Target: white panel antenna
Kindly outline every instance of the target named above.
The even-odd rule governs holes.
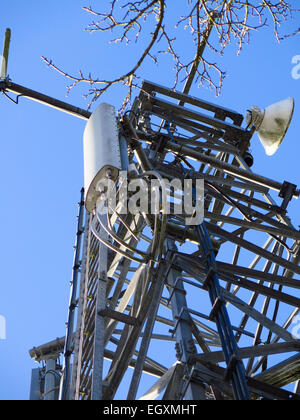
[[[115,180],[118,176],[121,166],[121,162],[118,127],[115,112],[115,108],[109,104],[101,103],[90,117],[85,129],[84,136],[84,171],[85,197],[86,207],[89,212],[95,211],[97,201],[99,194],[98,188],[99,182],[105,178],[109,171],[111,179]]]

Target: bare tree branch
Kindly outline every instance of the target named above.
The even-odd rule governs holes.
[[[89,107],[104,93],[112,86],[121,83],[127,86],[127,95],[123,103],[122,110],[129,104],[132,96],[133,89],[140,87],[139,82],[140,76],[144,62],[148,58],[159,64],[159,54],[169,55],[174,61],[174,89],[179,82],[186,81],[185,92],[190,89],[192,80],[196,80],[200,84],[212,88],[219,94],[225,75],[224,71],[215,63],[208,61],[204,52],[205,47],[213,53],[218,55],[222,55],[226,47],[235,41],[238,55],[244,44],[249,43],[251,33],[265,27],[272,26],[274,35],[278,42],[288,37],[296,35],[300,32],[299,28],[291,33],[278,34],[282,23],[292,20],[295,15],[299,16],[299,10],[294,8],[285,0],[187,0],[184,16],[178,16],[175,28],[178,36],[174,36],[174,27],[168,15],[168,6],[172,8],[172,0],[111,0],[109,9],[105,11],[105,6],[101,6],[102,11],[98,12],[90,7],[83,7],[94,19],[86,28],[89,32],[112,33],[111,42],[116,42],[129,44],[133,40],[144,44],[145,34],[141,37],[142,32],[150,29],[150,42],[142,47],[142,52],[136,63],[126,73],[111,80],[96,78],[90,74],[86,76],[80,71],[77,77],[69,74],[53,64],[52,60],[41,57],[49,66],[73,82],[67,88],[69,93],[71,89],[80,83],[87,83],[90,87],[86,95],[90,100]],[[191,42],[196,52],[190,57],[177,46],[178,40],[184,29],[188,29],[191,36]],[[209,39],[211,33],[215,34]],[[164,46],[158,49],[158,45]]]

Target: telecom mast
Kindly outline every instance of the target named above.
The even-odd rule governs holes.
[[[130,111],[118,119],[112,106],[102,103],[92,114],[15,84],[6,78],[1,79],[1,89],[4,93],[13,92],[51,105],[87,120],[85,136],[85,189],[81,192],[66,336],[30,350],[31,357],[46,364],[32,373],[31,399],[91,400],[136,399],[195,400],[300,399],[298,385],[293,393],[283,388],[300,380],[300,343],[289,330],[300,310],[299,252],[300,234],[290,221],[287,211],[289,202],[300,195],[297,186],[287,181],[276,181],[250,170],[253,160],[248,147],[256,131],[269,155],[277,150],[288,128],[293,111],[293,103],[291,99],[261,110],[252,107],[246,122],[240,113],[144,80],[141,92]],[[149,199],[147,208],[134,213],[127,202],[140,204],[145,196]],[[196,209],[203,210],[204,218],[193,224]],[[111,204],[111,185],[116,190],[115,205]],[[188,198],[192,201],[192,206],[177,210]],[[203,187],[202,196],[197,194],[197,179]],[[138,200],[132,187],[133,183],[141,193]],[[175,187],[165,181],[178,181]],[[275,203],[274,192],[279,198]]]
[[[299,380],[299,341],[288,331],[300,308],[297,292],[300,282],[293,276],[299,273],[299,231],[295,229],[287,215],[287,207],[291,199],[300,195],[295,185],[285,181],[281,183],[252,172],[246,162],[252,163],[248,145],[256,130],[265,147],[272,147],[263,135],[261,127],[273,126],[273,153],[278,148],[289,124],[293,110],[293,103],[290,99],[261,111],[253,107],[248,119],[248,127],[243,128],[243,116],[238,113],[146,81],[131,110],[121,119],[99,120],[111,106],[101,104],[90,119],[86,130],[93,133],[89,142],[99,142],[99,159],[89,180],[111,178],[120,191],[123,183],[133,179],[150,185],[151,179],[162,180],[204,180],[204,222],[196,226],[185,223],[189,214],[165,214],[161,200],[159,212],[122,213],[120,199],[114,212],[99,215],[96,208],[101,199],[101,188],[93,187],[86,195],[87,199],[80,273],[80,285],[77,297],[78,308],[77,327],[68,332],[67,337],[73,337],[71,348],[65,350],[66,367],[72,351],[72,372],[63,371],[62,398],[86,400],[124,398],[131,400],[138,398],[149,399],[158,397],[169,400],[240,399],[300,399],[299,395],[282,389],[286,385]],[[171,207],[185,198],[182,191],[166,191]],[[114,148],[114,164],[108,153],[100,154],[109,136]],[[274,120],[278,118],[279,112],[285,123],[275,135]],[[277,204],[270,195],[274,192],[282,199]],[[148,376],[152,377],[152,385],[145,391]],[[258,123],[255,117],[260,114],[267,116]],[[296,353],[290,358],[288,352]],[[124,181],[124,170],[128,177]]]

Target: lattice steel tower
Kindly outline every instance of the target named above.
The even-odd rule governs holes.
[[[299,280],[293,277],[300,273],[299,262],[300,233],[293,226],[287,214],[287,207],[291,199],[300,195],[295,185],[285,181],[281,183],[251,172],[252,158],[249,152],[250,141],[258,125],[259,110],[253,108],[247,127],[241,114],[146,81],[130,112],[119,118],[113,117],[119,147],[110,166],[104,163],[96,182],[109,176],[117,187],[117,204],[112,211],[99,213],[96,202],[105,202],[104,190],[94,183],[84,209],[84,191],[81,198],[68,324],[66,339],[62,339],[33,350],[31,356],[39,359],[56,358],[60,351],[64,353],[60,392],[60,399],[90,400],[133,399],[199,400],[212,399],[300,399],[298,385],[292,393],[284,387],[300,379],[300,341],[289,331],[300,310]],[[138,197],[141,202],[146,193],[150,198],[148,211],[122,212],[122,192],[133,179],[144,190],[155,179],[160,189],[149,188]],[[198,178],[204,181],[202,201],[204,220],[195,225],[187,223],[187,218],[194,215],[187,210],[179,215],[175,210],[189,194],[197,206],[195,183]],[[176,179],[183,187],[188,179],[194,182],[189,191],[166,185]],[[266,150],[277,148],[282,138],[268,142],[261,131]],[[271,196],[274,190],[282,200],[278,205]],[[157,207],[153,213],[150,208],[154,196]],[[165,211],[165,193],[171,212]],[[105,138],[109,129],[106,125],[103,132]],[[128,201],[135,193],[128,192]]]
[[[30,399],[111,400],[115,398],[132,400],[161,398],[166,400],[247,399],[300,399],[300,343],[299,338],[300,280],[293,277],[300,274],[300,233],[292,224],[287,212],[288,203],[300,194],[295,184],[286,181],[278,182],[250,171],[253,161],[249,149],[251,137],[257,131],[268,155],[277,150],[289,126],[294,104],[291,98],[271,106],[262,111],[255,107],[250,110],[245,123],[242,114],[187,95],[196,71],[194,65],[182,93],[145,81],[130,111],[117,118],[113,106],[102,104],[92,113],[11,82],[6,75],[10,36],[9,28],[6,32],[0,78],[0,91],[16,104],[22,95],[87,120],[84,142],[85,188],[81,192],[66,336],[32,349],[30,355],[45,366],[33,370]],[[271,194],[275,191],[282,200],[278,205]],[[285,390],[286,385],[297,383],[293,392]],[[9,96],[8,91],[17,94],[16,101]],[[63,363],[58,362],[63,354]]]

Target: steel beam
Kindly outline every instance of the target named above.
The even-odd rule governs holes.
[[[14,83],[9,80],[5,79],[5,80],[0,81],[0,90],[11,92],[16,94],[19,96],[16,98],[22,97],[26,97],[40,103],[47,105],[51,107],[67,113],[80,118],[86,120],[91,116],[91,112],[87,111],[54,98]]]
[[[239,354],[241,358],[245,359],[255,357],[267,356],[291,352],[296,352],[300,351],[300,340],[293,340],[291,341],[282,343],[270,344],[266,344],[257,346],[253,346],[244,348],[239,347]],[[198,361],[204,361],[216,364],[225,361],[225,357],[222,351],[216,352],[211,352],[207,354],[201,354],[194,356],[192,356],[190,362],[192,363]]]

